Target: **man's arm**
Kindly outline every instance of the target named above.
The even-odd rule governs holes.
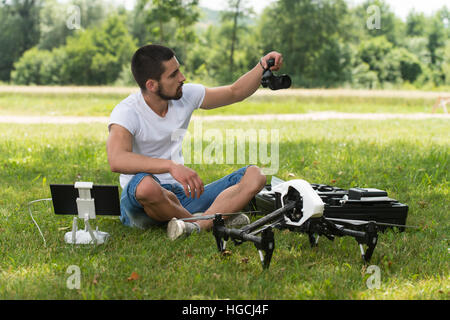
[[[275,64],[270,70],[278,71],[282,64],[282,55],[277,52],[271,52],[261,59],[262,66],[259,61],[254,68],[242,76],[235,82],[231,85],[213,88],[206,88],[205,96],[202,104],[199,108],[206,109],[211,109],[235,103],[243,100],[252,95],[258,88],[260,86],[261,78],[263,71],[267,66],[266,61],[271,58],[275,58]]]
[[[132,135],[128,130],[121,126],[116,124],[111,124],[110,131],[106,146],[107,146],[107,156],[111,171],[126,174],[134,174],[141,172],[155,173],[156,174],[169,172],[171,167],[175,164],[172,160],[158,159],[148,157],[138,154],[132,152]]]
[[[126,174],[135,174],[141,172],[145,172],[154,174],[169,173],[173,176],[173,178],[182,184],[186,194],[189,198],[189,188],[193,193],[196,189],[195,195],[198,197],[204,192],[204,184],[195,171],[171,160],[153,158],[138,154],[132,152],[132,135],[128,130],[121,126],[116,124],[111,124],[106,146],[107,148],[107,156],[111,171]]]

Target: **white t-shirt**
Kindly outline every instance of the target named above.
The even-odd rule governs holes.
[[[110,116],[108,127],[112,124],[117,124],[127,129],[133,135],[132,146],[132,152],[154,158],[165,159],[171,159],[177,163],[184,164],[181,146],[184,135],[188,127],[191,116],[194,110],[199,108],[203,101],[205,93],[205,86],[197,84],[185,84],[183,87],[183,94],[181,99],[177,100],[169,100],[167,113],[163,118],[156,114],[146,103],[140,91],[132,94],[118,104],[113,110]],[[169,184],[176,183],[176,180],[168,173],[154,174],[163,184]],[[124,174],[120,174],[120,181],[121,187],[124,188],[134,175]]]

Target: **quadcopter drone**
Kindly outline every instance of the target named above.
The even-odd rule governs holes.
[[[258,250],[263,269],[269,268],[275,245],[274,229],[286,230],[307,234],[311,247],[317,247],[320,235],[332,240],[336,237],[350,236],[356,240],[361,250],[361,257],[366,263],[370,261],[378,241],[378,233],[390,227],[395,227],[402,231],[409,226],[405,225],[408,207],[394,199],[388,198],[386,192],[378,189],[370,188],[352,188],[347,190],[320,184],[312,184],[300,179],[284,181],[274,177],[272,184],[265,187],[251,202],[253,208],[267,215],[239,229],[225,227],[223,216],[233,214],[217,214],[200,217],[183,219],[188,220],[213,219],[213,233],[219,252],[225,252],[227,241],[231,239],[236,246],[246,242],[252,242]]]

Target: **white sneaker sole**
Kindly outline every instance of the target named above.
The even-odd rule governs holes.
[[[171,222],[170,220],[167,227],[167,234],[170,240],[174,240],[178,238],[182,235],[184,234],[184,230],[185,226],[184,222],[175,218],[172,218]]]

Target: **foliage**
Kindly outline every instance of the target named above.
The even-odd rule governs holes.
[[[404,37],[405,31],[405,25],[401,19],[397,17],[385,0],[366,0],[361,5],[356,8],[355,13],[357,17],[361,20],[361,26],[363,26],[364,33],[370,37],[377,37],[384,36],[387,40],[395,45],[399,45]],[[369,17],[376,13],[380,13],[380,24],[379,28],[368,28],[366,22]],[[377,6],[378,11],[373,12],[368,9],[372,6]]]
[[[376,72],[371,70],[369,64],[362,62],[352,69],[352,83],[353,87],[358,88],[368,88],[373,89],[379,87],[379,82],[378,77]]]
[[[403,48],[394,48],[391,52],[386,58],[387,60],[398,61],[399,65],[401,78],[405,81],[408,81],[412,83],[418,78],[422,71],[422,67],[418,57]]]
[[[444,57],[444,63],[442,69],[443,73],[445,76],[445,83],[446,85],[450,85],[450,42],[449,39],[446,43],[446,44],[443,55]]]
[[[41,0],[16,0],[10,1],[2,0],[0,3],[0,72],[0,80],[6,81],[10,80],[10,73],[13,67],[14,62],[21,57],[24,52],[38,43],[40,35],[39,22],[39,12],[41,4]]]
[[[33,48],[25,52],[19,61],[15,65],[15,70],[13,71],[11,76],[13,81],[18,84],[27,85],[32,84],[36,85],[45,84],[59,84],[63,82],[60,72],[63,63],[66,59],[66,53],[60,49],[55,49],[52,51],[44,50],[40,50],[36,47]]]
[[[129,63],[131,57],[136,49],[135,42],[128,33],[125,24],[123,16],[113,15],[107,19],[99,30],[89,29],[81,32],[78,37],[69,38],[66,48],[67,56],[67,60],[63,67],[63,74],[76,84],[105,84],[114,82],[118,77],[124,64]],[[86,67],[81,70],[80,67]]]
[[[196,43],[197,37],[193,27],[198,20],[199,16],[198,0],[190,0],[186,1],[178,0],[138,0],[134,9],[131,14],[132,18],[131,28],[133,36],[137,39],[138,46],[145,45],[151,43],[159,43],[173,48],[177,54],[180,61],[186,61],[188,53],[192,48],[192,44]]]
[[[406,85],[418,88],[434,88],[448,83],[448,42],[450,38],[449,11],[445,6],[430,16],[411,11],[404,22],[396,16],[385,0],[368,0],[354,7],[347,0],[276,0],[257,17],[246,0],[229,0],[228,5],[221,13],[200,9],[198,0],[138,0],[132,10],[110,5],[106,0],[71,0],[65,3],[54,0],[22,0],[0,2],[0,80],[24,84],[112,84],[135,85],[129,69],[131,55],[137,47],[151,43],[161,43],[174,49],[188,81],[199,81],[209,85],[222,85],[230,83],[256,65],[261,56],[273,50],[283,53],[285,70],[292,78],[294,87],[332,87],[383,88]],[[74,30],[67,28],[68,7],[75,5],[80,9],[82,29]],[[379,13],[380,27],[371,27],[369,22]],[[39,49],[28,52],[34,45]],[[378,10],[372,11],[374,5]]]
[[[398,82],[401,76],[400,71],[399,61],[392,59],[393,44],[383,36],[376,37],[361,43],[359,50],[359,56],[362,61],[368,64],[371,70],[377,72],[379,83],[388,82]]]
[[[129,35],[125,25],[124,16],[112,15],[97,29],[80,30],[74,35],[69,37],[65,46],[56,48],[51,51],[33,48],[26,52],[15,65],[15,70],[12,74],[12,78],[15,83],[22,84],[72,84],[85,85],[113,83],[119,77],[124,65],[130,61],[132,55],[136,49],[135,41]]]
[[[426,34],[426,30],[427,20],[424,14],[422,13],[418,13],[413,10],[408,14],[406,22],[406,32],[407,36],[414,37],[420,37],[425,35]]]
[[[348,13],[346,3],[342,0],[333,1],[323,0],[314,1],[306,0],[280,0],[269,9],[265,9],[260,34],[260,42],[264,52],[275,50],[283,53],[285,63],[291,67],[289,71],[297,85],[310,87],[324,85],[328,81],[332,84],[336,84],[340,81],[345,80],[345,69],[349,61],[346,45],[338,42],[348,33],[344,22]]]
[[[109,9],[106,3],[102,0],[72,0],[68,2],[61,2],[57,0],[45,0],[40,11],[40,28],[41,32],[38,47],[42,49],[50,50],[65,44],[67,37],[75,35],[76,28],[69,28],[67,25],[67,21],[70,17],[71,9],[74,5],[79,8],[80,18],[80,28],[85,29],[99,27],[109,14],[111,14],[115,11]]]

